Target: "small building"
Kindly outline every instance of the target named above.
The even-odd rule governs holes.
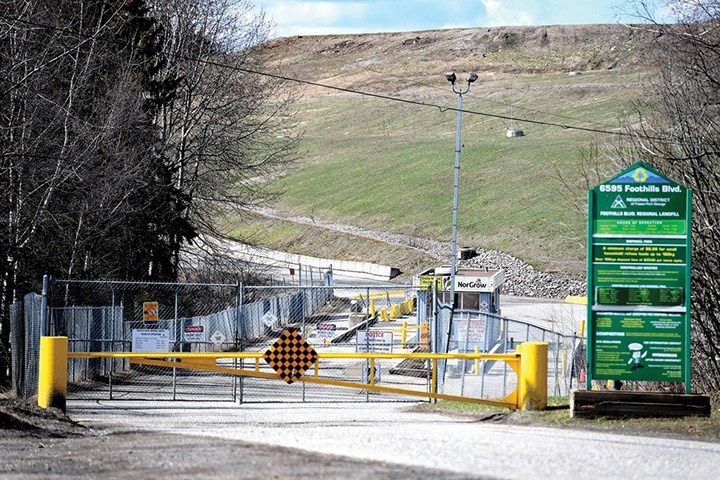
[[[441,350],[452,351],[470,352],[477,348],[480,352],[500,351],[504,348],[500,342],[500,288],[504,282],[504,270],[485,269],[458,269],[454,277],[455,300],[453,309],[440,309],[438,329],[433,335],[433,340]],[[419,320],[424,315],[420,313],[433,305],[431,294],[440,304],[450,305],[451,267],[445,266],[426,269],[414,278],[414,284],[421,287],[418,297]]]
[[[506,134],[508,138],[518,137],[522,137],[524,136],[524,132],[523,130],[515,129],[507,129],[507,130]]]
[[[457,269],[455,276],[455,308],[462,310],[468,310],[498,314],[500,306],[500,288],[504,282],[504,270],[485,269]],[[439,301],[450,304],[450,295],[451,267],[447,266],[429,268],[414,278],[414,284],[431,287],[435,283]]]

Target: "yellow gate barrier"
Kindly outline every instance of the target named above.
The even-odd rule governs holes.
[[[512,354],[462,353],[364,353],[342,352],[318,352],[314,365],[314,374],[301,376],[297,381],[427,398],[484,404],[512,409],[531,410],[545,409],[547,402],[547,343],[535,342],[525,342]],[[236,375],[272,379],[280,379],[280,374],[260,371],[260,360],[264,358],[265,352],[67,352],[67,337],[42,337],[41,342],[39,392],[38,404],[42,407],[57,406],[64,409],[67,392],[67,359],[100,358],[130,359],[131,363],[176,368],[182,368]],[[517,374],[518,388],[500,400],[492,400],[437,393],[437,360],[487,360],[504,361]],[[379,359],[418,359],[432,361],[430,391],[422,391],[375,385],[375,362]],[[323,359],[364,359],[369,361],[369,384],[323,378],[319,377],[319,362]],[[216,366],[216,359],[254,359],[255,369],[244,369]],[[164,359],[177,359],[172,362]]]

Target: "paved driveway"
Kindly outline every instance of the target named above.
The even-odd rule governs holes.
[[[631,436],[607,433],[507,425],[479,422],[475,419],[413,411],[405,404],[336,403],[332,404],[236,404],[232,403],[85,401],[74,400],[69,403],[68,412],[72,418],[88,426],[109,427],[118,430],[147,430],[209,436],[297,448],[316,452],[432,468],[478,476],[508,479],[653,479],[717,479],[717,466],[720,459],[720,443]]]

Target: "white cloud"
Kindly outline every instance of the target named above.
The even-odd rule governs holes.
[[[364,3],[356,2],[344,2],[340,3],[331,1],[300,1],[296,2],[286,1],[278,2],[264,2],[264,8],[273,22],[281,28],[277,33],[283,36],[294,35],[336,33],[350,33],[357,30],[350,27],[338,27],[338,25],[345,25],[349,23],[361,23],[368,13],[369,5]]]
[[[486,17],[484,22],[484,26],[506,26],[529,25],[536,24],[537,19],[534,14],[524,9],[522,5],[527,2],[511,2],[500,0],[481,0],[486,12]]]

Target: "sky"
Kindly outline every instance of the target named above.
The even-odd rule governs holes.
[[[630,22],[637,23],[637,19],[621,12],[617,7],[623,5],[623,0],[389,0],[256,0],[256,6],[263,8],[275,26],[272,37],[284,37],[298,35],[311,35],[394,32],[476,27],[604,23]]]

